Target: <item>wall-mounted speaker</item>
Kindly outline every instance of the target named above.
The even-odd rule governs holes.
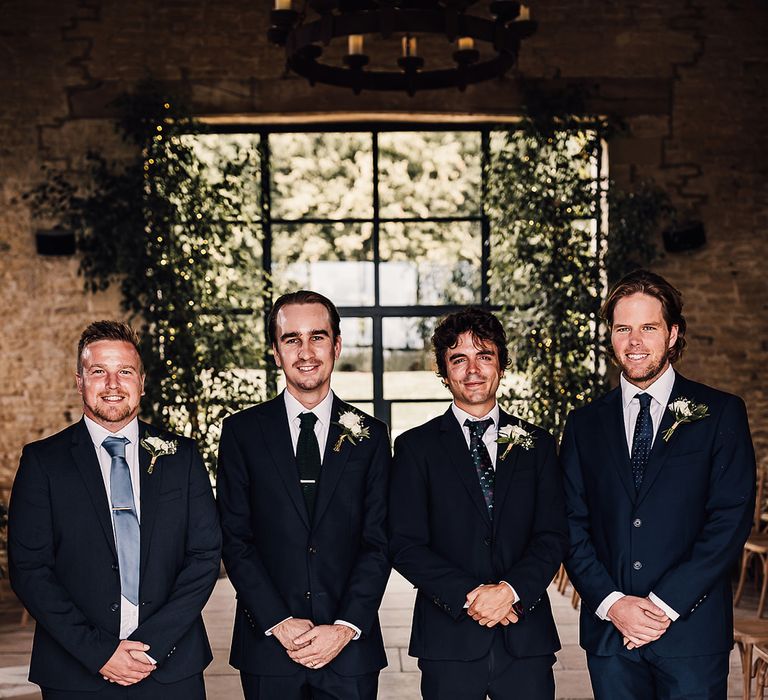
[[[46,256],[69,256],[74,255],[76,251],[75,238],[74,233],[60,228],[52,229],[38,229],[35,233],[36,249],[38,254]]]
[[[691,221],[663,231],[663,240],[665,250],[671,253],[675,253],[698,249],[706,243],[706,237],[703,223],[698,221]]]

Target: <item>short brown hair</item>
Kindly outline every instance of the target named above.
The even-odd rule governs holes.
[[[495,345],[501,371],[505,370],[509,364],[506,334],[502,325],[496,316],[489,312],[478,308],[470,308],[449,315],[442,319],[436,328],[431,339],[438,369],[437,374],[444,380],[447,376],[447,367],[445,357],[446,351],[456,346],[460,335],[466,332],[471,333],[473,342],[482,341],[489,341]]]
[[[274,302],[268,318],[268,331],[271,344],[275,344],[278,340],[276,337],[277,315],[282,306],[291,305],[320,304],[324,306],[328,312],[334,343],[340,335],[340,317],[336,306],[326,297],[319,293],[309,290],[298,290],[298,291],[282,295]]]
[[[613,318],[616,305],[620,299],[639,293],[655,298],[661,303],[663,316],[669,331],[673,326],[677,326],[677,341],[669,350],[668,357],[672,364],[681,358],[686,345],[685,335],[687,323],[682,314],[683,301],[681,292],[659,275],[644,269],[639,269],[625,275],[613,288],[601,309],[600,314],[611,330],[613,323]],[[608,344],[609,351],[613,357],[612,345]]]
[[[79,376],[82,372],[82,356],[86,347],[94,343],[106,340],[128,342],[133,346],[139,357],[139,369],[143,375],[144,370],[139,347],[140,340],[137,333],[125,322],[110,320],[102,320],[91,323],[82,333],[78,342],[77,357],[77,372]]]

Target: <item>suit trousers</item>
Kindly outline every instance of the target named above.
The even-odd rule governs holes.
[[[650,645],[611,656],[600,656],[586,654],[595,700],[726,700],[729,663],[729,653],[702,656],[666,658],[658,656]]]
[[[174,683],[165,684],[155,681],[151,676],[136,684],[129,686],[123,686],[105,681],[104,687],[100,690],[92,692],[78,691],[66,691],[48,688],[41,688],[42,694],[42,700],[206,700],[206,695],[203,674],[201,673]]]
[[[517,658],[510,655],[505,646],[502,628],[497,628],[494,633],[494,639],[489,653],[480,659],[469,661],[433,660],[419,659],[419,665],[422,673],[421,688],[423,700],[485,700],[486,696],[494,700],[554,700],[555,688],[552,668],[555,661],[554,654]]]
[[[303,668],[291,676],[262,676],[241,672],[241,679],[245,700],[376,700],[377,695],[379,671],[355,676],[342,676],[329,667],[313,670]]]

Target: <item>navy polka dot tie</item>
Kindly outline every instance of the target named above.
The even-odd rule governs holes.
[[[477,472],[482,492],[490,515],[492,516],[494,495],[495,471],[487,448],[482,438],[488,427],[493,424],[493,419],[489,418],[481,421],[472,421],[467,419],[464,424],[469,430],[470,436],[470,453]]]
[[[653,440],[653,429],[650,412],[651,395],[644,393],[640,393],[635,396],[640,402],[640,410],[636,420],[632,444],[631,463],[633,478],[636,489],[640,489],[651,449]]]

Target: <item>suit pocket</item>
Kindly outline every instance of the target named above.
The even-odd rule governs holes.
[[[664,466],[672,468],[678,467],[693,466],[700,463],[708,461],[709,453],[703,450],[698,450],[700,451],[688,452],[669,456]]]
[[[161,492],[158,497],[158,501],[162,502],[166,502],[175,500],[180,498],[182,494],[182,489],[176,489],[166,492]]]

